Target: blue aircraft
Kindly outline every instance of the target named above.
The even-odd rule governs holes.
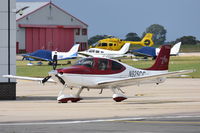
[[[140,56],[145,58],[149,57],[153,57],[151,58],[155,59],[160,51],[160,48],[148,47],[146,46],[139,49],[133,50],[130,52],[132,53],[136,56]],[[175,56],[179,54],[180,46],[181,46],[181,42],[180,42],[176,44],[171,48],[170,56]]]
[[[57,60],[64,60],[76,58],[78,55],[78,49],[80,44],[76,44],[67,52],[61,52],[46,50],[38,50],[31,53],[26,54],[22,54],[23,58],[23,60],[25,59],[31,61],[47,61],[51,62],[48,64],[52,64],[50,63],[54,61],[55,54],[57,57],[56,56]]]

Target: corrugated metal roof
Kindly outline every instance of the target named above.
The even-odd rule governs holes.
[[[31,13],[36,10],[48,4],[50,2],[16,2],[16,20],[17,20],[25,16],[30,13]]]

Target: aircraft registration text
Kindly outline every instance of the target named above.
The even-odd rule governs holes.
[[[143,71],[140,71],[137,70],[133,71],[129,71],[129,76],[132,77],[136,77],[145,76],[143,75],[147,72]]]

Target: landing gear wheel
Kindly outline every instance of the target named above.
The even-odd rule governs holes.
[[[83,99],[79,97],[76,98],[72,98],[71,101],[71,102],[75,103]]]
[[[58,103],[68,103],[66,102],[70,101],[74,103],[79,101],[83,99],[82,98],[73,96],[74,95],[65,95],[64,94],[60,95],[57,99]]]
[[[117,102],[120,102],[126,99],[127,99],[127,97],[121,94],[113,94],[113,100]]]

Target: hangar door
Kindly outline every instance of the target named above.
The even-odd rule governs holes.
[[[39,49],[53,50],[65,52],[69,50],[72,46],[74,43],[74,29],[72,28],[40,28],[32,27],[34,28],[27,27],[26,30],[26,45],[26,52],[32,52]]]

